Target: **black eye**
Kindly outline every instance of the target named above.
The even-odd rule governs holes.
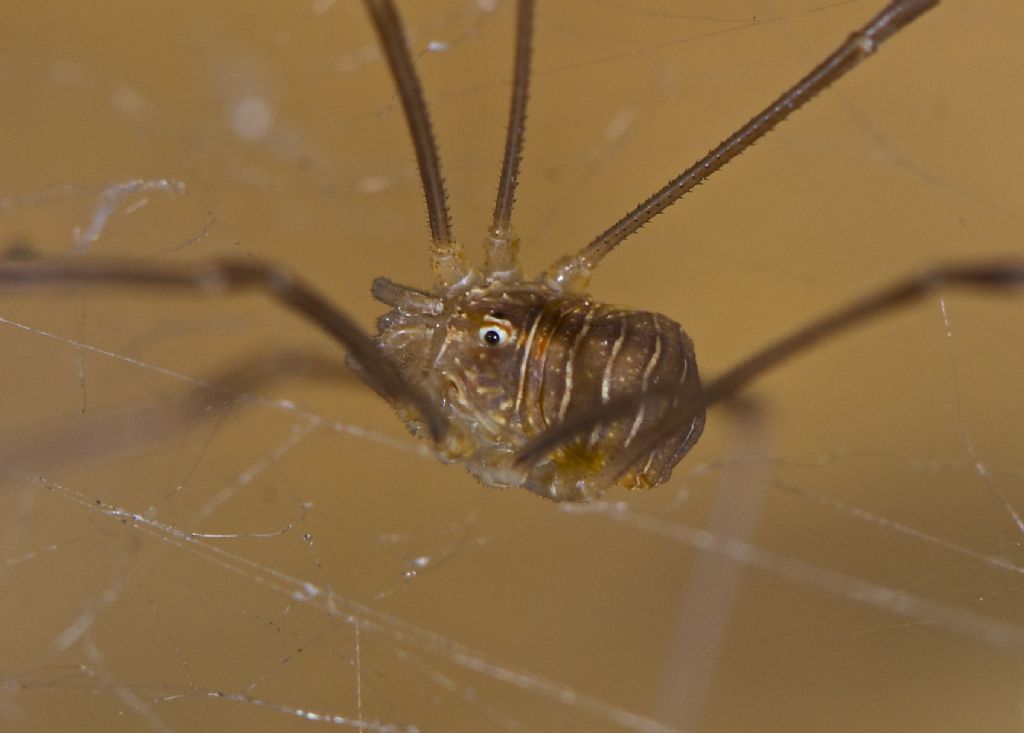
[[[511,335],[510,329],[502,324],[489,324],[480,328],[478,335],[481,341],[488,346],[498,346],[507,342]]]

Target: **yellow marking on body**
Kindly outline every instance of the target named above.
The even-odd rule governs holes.
[[[561,447],[552,454],[552,460],[558,466],[560,471],[564,471],[572,475],[591,476],[596,474],[608,464],[608,453],[600,448],[593,447],[577,440]]]

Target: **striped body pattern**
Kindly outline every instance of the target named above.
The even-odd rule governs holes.
[[[397,305],[378,321],[378,343],[408,379],[436,398],[449,422],[448,437],[438,447],[439,458],[449,461],[465,460],[470,471],[486,484],[501,487],[522,487],[556,501],[587,501],[614,483],[631,489],[661,485],[700,435],[705,419],[701,409],[685,429],[669,437],[623,472],[606,472],[613,460],[671,412],[682,410],[681,400],[701,392],[692,343],[678,324],[659,314],[617,308],[553,289],[541,282],[496,282],[467,289],[462,295],[442,301],[422,299]],[[608,420],[555,450],[546,459],[534,465],[516,466],[515,455],[532,438],[578,413],[628,395],[646,394],[654,390],[669,396],[664,400],[639,403],[624,417]],[[402,414],[414,433],[423,432],[416,414]]]

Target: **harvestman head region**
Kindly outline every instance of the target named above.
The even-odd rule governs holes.
[[[188,175],[130,179],[101,187],[91,216],[80,217],[72,256],[14,258],[0,266],[0,297],[9,302],[68,299],[77,302],[77,332],[2,315],[4,331],[76,356],[82,397],[78,416],[40,441],[73,451],[8,450],[0,463],[13,486],[0,568],[16,591],[0,617],[40,629],[9,640],[0,718],[27,729],[45,729],[47,696],[65,708],[84,698],[83,727],[99,729],[125,714],[143,730],[185,730],[212,714],[273,729],[326,725],[355,730],[594,730],[679,731],[740,725],[775,715],[774,668],[800,656],[794,690],[812,691],[816,676],[842,684],[845,660],[862,655],[879,668],[895,658],[921,680],[940,658],[971,659],[993,653],[1018,664],[1024,632],[1012,607],[1021,570],[1011,549],[1024,531],[1014,491],[1024,471],[989,460],[972,430],[966,376],[945,376],[960,452],[941,461],[839,450],[790,459],[737,435],[727,454],[696,449],[711,407],[736,404],[778,365],[798,366],[804,353],[841,349],[853,326],[862,334],[934,305],[929,321],[953,341],[965,302],[1018,310],[1024,258],[974,256],[912,262],[805,313],[796,324],[756,336],[747,358],[697,358],[714,336],[693,327],[687,312],[613,306],[601,300],[602,282],[616,279],[614,262],[655,229],[688,226],[680,199],[701,183],[705,197],[743,169],[747,156],[707,180],[786,118],[787,146],[818,121],[797,110],[819,95],[869,131],[870,101],[843,97],[847,72],[877,67],[912,86],[925,71],[886,61],[950,5],[928,0],[854,4],[862,17],[791,52],[810,73],[786,75],[760,97],[766,108],[634,209],[580,225],[601,231],[586,245],[546,242],[526,214],[533,171],[530,143],[551,107],[529,105],[538,89],[570,68],[544,60],[549,3],[463,3],[458,22],[383,0],[366,0],[355,48],[337,69],[389,68],[381,120],[405,124],[412,138],[391,136],[402,161],[413,160],[429,219],[421,241],[390,241],[412,260],[428,251],[434,280],[377,277],[371,295],[387,308],[372,331],[347,310],[351,293],[330,291],[298,258],[199,254],[232,220],[221,207],[204,211],[179,251],[117,258],[101,252],[108,231],[145,208],[184,206],[194,187]],[[128,346],[106,347],[87,331],[99,302],[204,301],[212,314],[231,313],[225,294],[266,295],[276,316],[314,325],[344,351],[271,354],[230,368],[168,368]],[[431,74],[432,54],[456,56],[484,32],[491,45],[504,38],[507,72],[491,85],[512,90],[493,215],[485,232],[463,231],[457,185],[450,205],[442,161],[461,176],[448,124],[432,125],[454,93]],[[305,402],[261,396],[294,365],[333,377],[341,363],[396,411],[415,439],[321,416]],[[131,403],[123,412],[95,406],[103,372],[80,364],[102,358],[178,386],[174,404]],[[907,514],[893,504],[851,504],[862,471],[897,474],[897,483],[928,477],[935,500]],[[347,452],[413,455],[424,475],[412,497],[346,461]],[[954,495],[996,506],[999,528],[936,529],[920,514],[952,514],[939,486],[956,475]],[[475,486],[471,506],[456,506],[439,477],[458,472],[426,458],[464,465],[488,489]],[[262,120],[238,138],[264,141],[281,113],[249,96],[243,106]],[[72,556],[96,560],[54,594],[45,579]],[[251,438],[244,422],[265,412],[291,421],[271,439]],[[757,525],[774,503],[798,508],[780,538]],[[120,91],[116,108],[144,120],[158,101]],[[814,729],[814,705],[791,704],[787,729]],[[269,193],[288,189],[250,164],[244,173]],[[595,73],[627,65],[626,57],[585,57]],[[744,575],[784,589],[770,601],[745,584]],[[658,5],[665,26],[689,27],[676,6]],[[132,482],[114,481],[120,462],[148,466]],[[79,476],[78,455],[101,454],[97,472]],[[332,455],[331,471],[302,466],[314,452]],[[838,693],[825,717],[856,718]],[[831,540],[806,553],[800,542],[820,530]],[[786,420],[787,402],[772,401],[768,422]],[[36,207],[38,200],[8,198],[0,210]],[[548,261],[538,273],[524,271],[531,251]],[[828,647],[834,666],[798,649]],[[737,680],[756,667],[762,684],[742,688]],[[60,83],[92,83],[63,66]],[[322,31],[337,8],[318,2]],[[820,419],[840,428],[847,415],[823,411]],[[786,631],[760,635],[752,617]],[[953,591],[937,590],[939,577],[962,580]],[[168,485],[150,485],[149,473],[176,476]],[[178,445],[155,461],[150,444]],[[626,12],[612,4],[595,9],[615,19]],[[835,533],[820,520],[831,515],[846,523]],[[1009,337],[1006,363],[1021,361]],[[928,654],[906,647],[937,640]],[[948,310],[945,293],[963,289]],[[850,615],[821,612],[832,603]],[[921,175],[919,158],[903,167]]]

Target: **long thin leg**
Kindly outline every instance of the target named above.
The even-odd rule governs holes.
[[[215,420],[238,405],[276,402],[258,397],[259,393],[283,378],[300,376],[305,381],[312,379],[328,380],[334,383],[350,381],[351,374],[338,359],[298,351],[283,350],[257,353],[219,372],[203,376],[191,382],[183,393],[180,389],[171,394],[157,394],[149,403],[133,399],[129,405],[90,412],[71,421],[49,419],[36,424],[0,425],[0,466],[34,474],[42,469],[50,472],[70,465],[79,466],[88,461],[104,461],[136,452],[163,439],[181,434],[202,421]]]
[[[455,285],[467,275],[464,253],[461,246],[454,240],[440,160],[421,86],[410,56],[400,18],[391,0],[364,0],[370,14],[383,51],[387,59],[398,90],[415,151],[425,198],[432,241],[432,266],[439,283],[444,287]]]
[[[75,258],[22,264],[0,265],[0,286],[52,284],[111,285],[193,291],[208,295],[219,295],[247,291],[260,291],[324,330],[345,347],[358,366],[361,378],[386,399],[410,406],[422,417],[435,441],[442,439],[447,429],[447,421],[435,403],[422,391],[405,380],[395,366],[382,354],[374,341],[348,316],[310,286],[284,270],[246,260],[222,259],[200,264],[178,265],[169,264],[151,265],[105,260]]]
[[[882,43],[931,8],[938,4],[939,0],[894,0],[809,73],[757,115],[706,155],[598,236],[575,255],[562,258],[551,266],[545,276],[548,281],[562,288],[571,290],[585,288],[590,276],[600,260],[626,238],[753,144],[817,94],[831,85],[876,51]]]
[[[689,401],[686,409],[636,439],[627,451],[617,458],[608,469],[610,481],[626,470],[673,434],[687,427],[697,413],[719,402],[732,398],[750,383],[787,360],[854,326],[915,302],[932,293],[948,286],[997,291],[1024,289],[1024,259],[990,262],[969,262],[935,267],[907,277],[816,320],[769,345],[709,382]],[[541,433],[518,452],[517,461],[521,464],[535,463],[556,448],[608,421],[634,414],[641,404],[674,398],[669,392],[654,390],[621,397],[579,413]]]
[[[518,240],[511,230],[511,218],[523,146],[531,55],[531,46],[534,4],[533,0],[519,0],[517,7],[516,47],[514,65],[514,76],[507,129],[505,147],[490,235],[485,247],[485,266],[488,274],[513,272],[518,265]]]

